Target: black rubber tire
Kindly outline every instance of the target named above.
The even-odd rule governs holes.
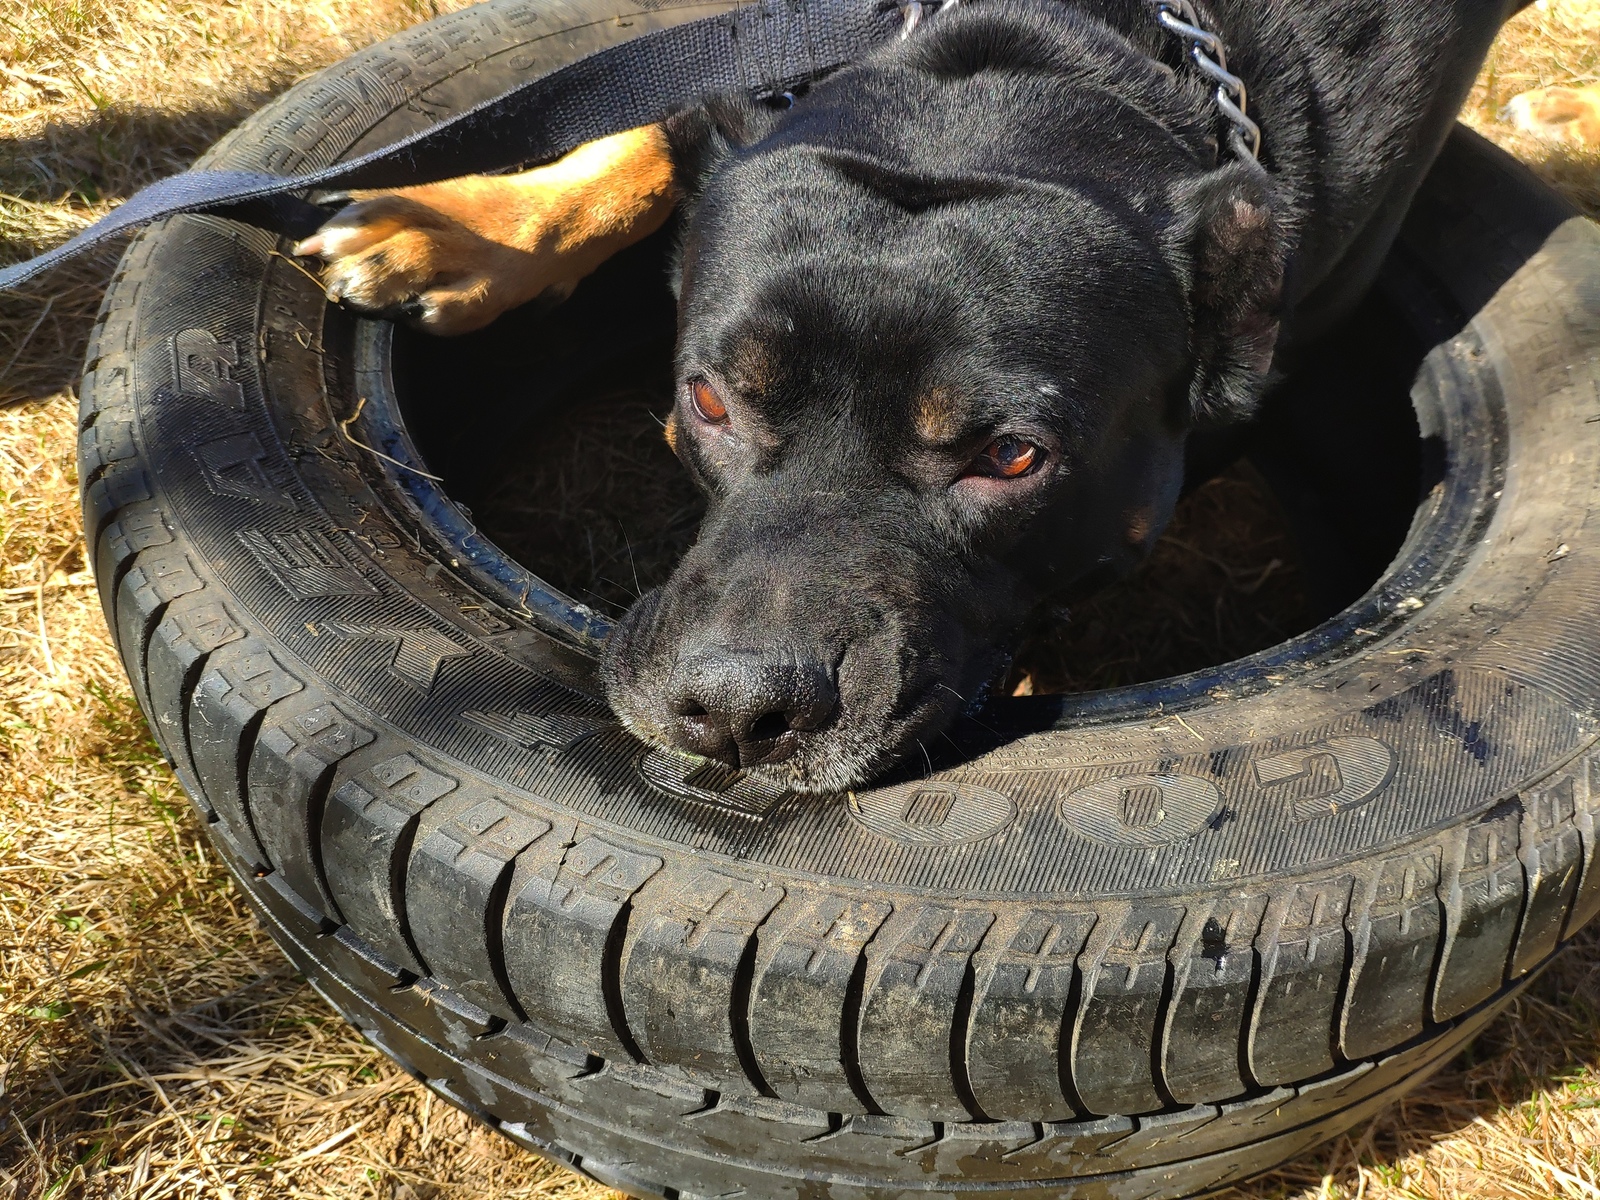
[[[1219,1187],[1290,1158],[1369,1115],[1450,1057],[1599,909],[1600,550],[1587,527],[1600,510],[1600,235],[1497,150],[1458,132],[1432,175],[1385,277],[1431,344],[1413,393],[1437,478],[1394,565],[1363,599],[1314,631],[1252,658],[1151,687],[995,707],[979,757],[930,778],[829,800],[784,796],[641,747],[616,728],[588,679],[601,622],[507,564],[408,458],[386,374],[387,329],[333,310],[268,235],[215,218],[179,217],[136,239],[107,294],[84,375],[81,466],[86,528],[110,625],[150,723],[245,893],[287,952],[334,1006],[432,1088],[523,1142],[634,1195],[1176,1197]],[[598,45],[725,5],[626,10],[610,0],[494,0],[408,32],[294,88],[215,148],[212,165],[304,169],[383,141]]]

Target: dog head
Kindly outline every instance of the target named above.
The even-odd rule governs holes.
[[[995,21],[956,14],[942,35],[837,76],[780,119],[745,113],[696,200],[681,254],[679,396],[668,437],[710,502],[698,541],[666,584],[642,597],[611,636],[603,669],[612,706],[644,738],[759,771],[804,792],[847,789],[930,742],[1004,670],[1011,641],[1039,602],[1095,584],[1136,565],[1165,525],[1180,490],[1185,439],[1195,424],[1247,410],[1271,357],[1279,268],[1272,220],[1259,176],[1243,167],[1203,169],[1172,131],[1106,91],[1084,88],[1050,36],[973,50],[963,33],[995,33]]]

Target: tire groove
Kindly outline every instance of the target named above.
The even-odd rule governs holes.
[[[252,803],[249,781],[249,767],[263,723],[270,712],[284,701],[280,699],[260,708],[247,719],[240,731],[234,758],[236,787],[240,798],[246,824],[252,839],[259,845],[260,841]],[[269,867],[278,865],[268,862]]]
[[[628,929],[633,909],[632,896],[622,901],[612,922],[603,948],[600,983],[603,1001],[614,1035],[637,1064],[648,1065],[648,1060],[628,1024],[622,993],[622,965]]]
[[[841,1066],[852,1092],[868,1115],[885,1115],[866,1085],[860,1057],[858,1040],[868,964],[867,949],[877,937],[876,932],[872,938],[859,952],[846,989],[840,1017],[840,1043]]]
[[[770,911],[750,934],[734,973],[730,998],[730,1029],[736,1055],[748,1081],[764,1098],[777,1099],[777,1094],[766,1079],[757,1059],[750,1031],[750,1009],[753,1002],[755,963],[761,930],[770,919]]]
[[[1450,931],[1445,885],[1446,874],[1444,864],[1449,848],[1448,843],[1438,843],[1438,850],[1440,866],[1434,889],[1435,900],[1440,915],[1439,926],[1432,954],[1426,986],[1422,995],[1423,1033],[1434,1027],[1433,1012],[1433,998],[1437,991]]]
[[[953,1012],[949,1040],[949,1056],[952,1084],[957,1097],[975,1122],[991,1120],[978,1103],[971,1083],[967,1047],[976,991],[976,969],[970,956],[957,993]]]
[[[413,814],[406,821],[396,839],[389,872],[391,897],[399,933],[406,946],[424,968],[423,975],[431,977],[432,972],[418,946],[410,925],[406,892],[406,880],[412,849],[422,821],[423,810]]]
[[[530,1019],[515,996],[506,961],[503,930],[507,905],[516,868],[516,859],[513,855],[503,866],[490,891],[485,919],[488,957],[496,982],[512,1011],[521,1022],[528,1023]]]
[[[329,909],[328,915],[336,922],[346,925],[346,919],[338,904],[329,879],[323,842],[323,826],[327,803],[338,768],[350,755],[346,755],[335,762],[326,764],[308,790],[305,813],[308,834],[310,865],[321,894],[320,899]]]
[[[1174,997],[1176,981],[1176,972],[1169,949],[1164,965],[1161,994],[1157,1003],[1149,1050],[1152,1083],[1164,1109],[1172,1109],[1180,1107],[1174,1097],[1166,1079],[1163,1058],[1164,1038]]]
[[[1085,985],[1082,957],[1086,950],[1081,948],[1072,965],[1072,972],[1057,1039],[1056,1060],[1057,1077],[1062,1096],[1078,1119],[1088,1116],[1088,1109],[1074,1081],[1072,1067],[1072,1042]]]
[[[1328,1034],[1330,1055],[1335,1069],[1349,1062],[1342,1050],[1342,1025],[1344,1012],[1352,982],[1352,969],[1354,962],[1354,932],[1351,927],[1357,890],[1364,889],[1364,882],[1358,877],[1351,894],[1352,902],[1343,924],[1343,961],[1338,975],[1339,981],[1335,991],[1331,1012],[1331,1027]]]
[[[1255,941],[1259,935],[1259,931],[1252,937],[1249,947],[1252,965],[1250,982],[1246,990],[1237,1054],[1239,1076],[1249,1092],[1264,1090],[1256,1078],[1250,1062],[1250,1047],[1253,1041],[1257,1002],[1263,982],[1264,969],[1261,955]]]

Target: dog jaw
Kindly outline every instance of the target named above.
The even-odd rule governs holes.
[[[738,765],[750,773],[798,794],[833,795],[858,787],[933,740],[969,703],[939,678],[894,678],[892,672],[881,671],[872,679],[873,665],[845,678],[841,704],[827,725],[800,735],[782,761]],[[608,702],[626,729],[642,740],[681,753],[696,753],[674,730],[658,685],[669,673],[659,663],[672,652],[665,646],[641,647],[637,640],[657,595],[650,594],[628,612],[607,645],[601,672]],[[997,659],[985,671],[992,675],[999,665]]]

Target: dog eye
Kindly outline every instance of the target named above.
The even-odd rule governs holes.
[[[1015,479],[1028,475],[1038,468],[1044,457],[1044,450],[1035,444],[1015,436],[1006,436],[995,440],[985,447],[972,462],[971,473],[1006,479]]]
[[[722,424],[728,422],[729,416],[727,408],[710,383],[703,379],[695,378],[689,382],[690,399],[696,414],[703,420],[711,424]]]

